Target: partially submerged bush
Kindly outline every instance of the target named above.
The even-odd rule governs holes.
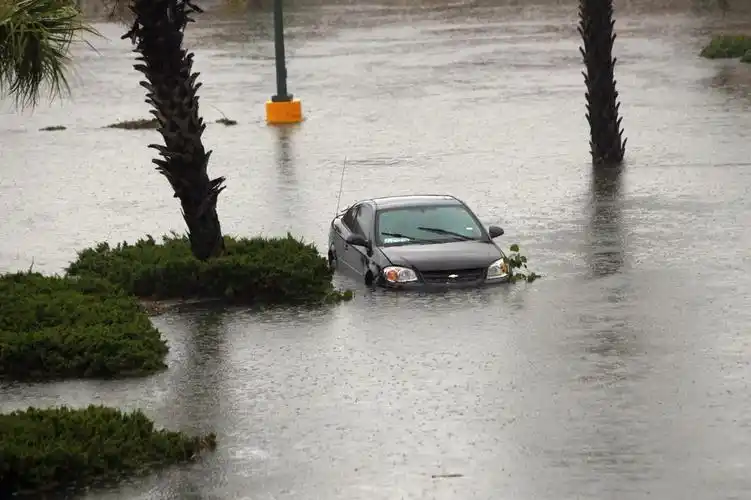
[[[142,375],[155,372],[166,367],[163,361],[168,350],[166,344],[136,299],[106,282],[93,278],[77,279],[43,276],[37,273],[18,273],[0,276],[0,378],[17,380],[75,378],[105,378]]]
[[[521,254],[519,248],[518,244],[512,244],[506,254],[506,262],[511,272],[511,282],[522,281],[532,282],[541,276],[527,269],[527,257]]]
[[[158,128],[159,124],[158,120],[155,118],[151,118],[149,119],[141,119],[127,120],[113,123],[107,126],[107,128],[113,128],[131,130],[154,129]]]
[[[150,236],[133,244],[123,243],[113,248],[106,243],[78,252],[78,258],[67,269],[68,274],[74,276],[95,276],[105,279],[139,297],[157,300],[185,298],[221,298],[242,303],[285,304],[331,301],[350,298],[352,294],[337,292],[332,285],[332,271],[315,246],[302,242],[289,235],[283,238],[270,238],[256,237],[252,239],[225,237],[225,255],[203,262],[193,257],[187,237],[171,234],[158,243]]]
[[[751,36],[739,35],[719,35],[712,38],[709,44],[701,51],[700,56],[711,59],[732,58],[742,58],[747,60],[749,51],[751,51]]]
[[[157,129],[159,126],[159,121],[155,118],[142,119],[126,120],[110,124],[105,128],[113,128],[129,130]],[[232,126],[237,125],[237,121],[225,117],[215,120],[215,123],[227,126]]]
[[[182,433],[155,429],[154,423],[140,411],[125,413],[117,409],[91,405],[82,409],[59,408],[41,409],[30,408],[26,410],[0,415],[0,490],[9,496],[15,493],[35,493],[71,486],[81,487],[97,482],[118,479],[124,476],[142,474],[159,467],[192,460],[204,449],[215,449],[217,436],[190,437]]]

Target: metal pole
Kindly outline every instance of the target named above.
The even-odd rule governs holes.
[[[277,85],[277,94],[270,99],[274,102],[287,102],[292,100],[293,96],[287,92],[285,56],[283,24],[283,0],[274,0],[274,26],[275,48],[276,77]]]

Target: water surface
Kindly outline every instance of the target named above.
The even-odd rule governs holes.
[[[256,312],[234,309],[171,313],[154,319],[172,346],[167,373],[137,381],[7,385],[0,388],[2,411],[33,405],[102,403],[144,410],[160,424],[191,431],[217,431],[220,444],[217,453],[192,466],[174,469],[112,489],[87,493],[90,499],[450,499],[734,499],[751,495],[749,381],[751,169],[749,69],[695,57],[716,21],[689,11],[663,10],[646,13],[638,4],[618,18],[617,76],[629,149],[624,173],[593,175],[589,165],[582,78],[573,8],[567,5],[493,6],[486,2],[443,5],[425,2],[408,7],[394,4],[298,5],[289,11],[289,89],[304,102],[305,123],[283,130],[265,127],[262,104],[274,92],[273,49],[265,10],[234,16],[215,10],[190,28],[187,44],[196,49],[204,117],[211,122],[225,115],[241,122],[233,128],[210,124],[204,140],[214,151],[210,171],[229,178],[218,207],[226,233],[282,235],[288,230],[324,247],[328,222],[335,210],[342,164],[347,159],[343,205],[367,196],[448,191],[466,200],[486,223],[502,225],[504,246],[519,242],[542,279],[532,284],[427,295],[372,292],[342,278],[340,285],[358,288],[354,302],[330,308]],[[159,141],[156,132],[102,129],[111,122],[143,117],[148,111],[121,25],[100,24],[107,39],[76,51],[77,75],[73,100],[23,114],[5,113],[0,120],[0,195],[6,215],[0,227],[0,268],[59,272],[81,248],[101,240],[118,241],[185,228],[168,183],[152,169],[149,143]],[[44,134],[39,127],[65,124],[66,131]]]

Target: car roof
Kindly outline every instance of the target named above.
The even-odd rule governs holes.
[[[440,204],[460,205],[463,203],[452,195],[444,194],[417,194],[415,195],[404,195],[385,197],[373,198],[369,200],[362,200],[372,202],[377,210],[382,209],[405,207],[424,206],[428,206]]]

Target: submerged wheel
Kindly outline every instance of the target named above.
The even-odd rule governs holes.
[[[337,258],[335,253],[331,248],[328,252],[328,264],[330,268],[330,269],[335,270],[337,266]]]

